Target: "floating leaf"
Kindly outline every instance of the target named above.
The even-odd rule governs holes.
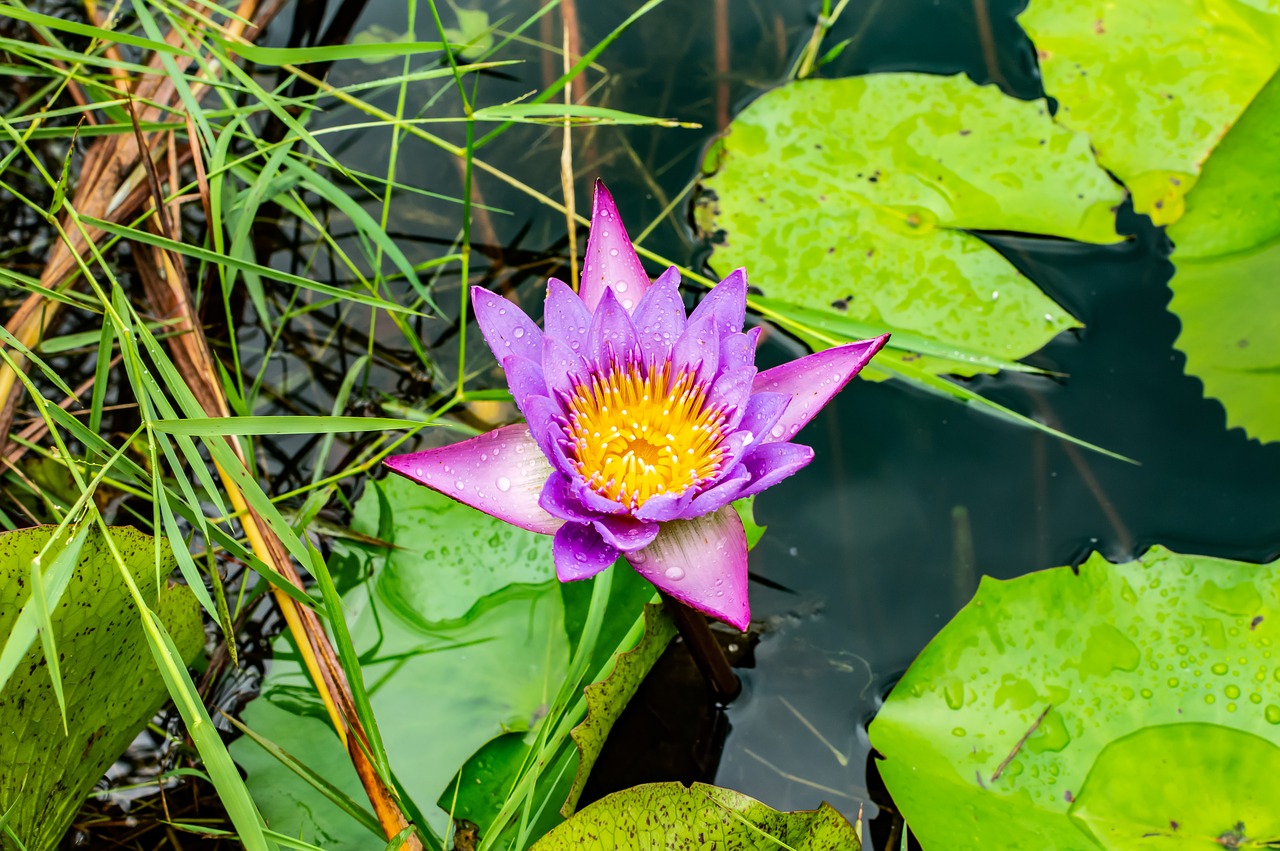
[[[1204,159],[1280,65],[1280,3],[1275,0],[1133,0],[1102,4],[1068,0],[1032,0],[1019,18],[1037,47],[1046,92],[1060,102],[1056,119],[1065,126],[1088,133],[1101,162],[1130,188],[1137,212],[1148,214],[1157,225],[1175,222],[1183,213],[1183,197],[1195,183]]]
[[[100,530],[90,531],[59,601],[48,600],[66,707],[66,731],[39,640],[25,653],[0,693],[0,813],[7,814],[8,826],[31,851],[55,848],[91,789],[169,696],[156,666],[129,590]],[[202,647],[204,636],[199,605],[187,586],[160,587],[176,565],[166,543],[157,569],[154,539],[131,528],[112,528],[111,539],[138,588],[168,632],[185,661],[192,661]],[[0,647],[10,636],[31,593],[29,578],[34,559],[53,536],[56,528],[49,525],[0,534]],[[44,558],[46,583],[56,566],[51,552]]]
[[[459,57],[469,60],[481,57],[491,49],[494,43],[493,30],[488,13],[482,10],[471,10],[456,8],[458,27],[444,29],[445,38],[453,45],[463,45],[456,50]]]
[[[1202,177],[1187,199],[1187,214],[1168,231],[1175,244],[1171,310],[1181,318],[1182,331],[1175,345],[1187,354],[1187,371],[1203,380],[1206,394],[1219,399],[1226,407],[1228,425],[1243,427],[1249,435],[1264,441],[1280,440],[1280,335],[1276,335],[1275,322],[1280,313],[1280,145],[1280,77],[1275,76],[1205,164]]]
[[[711,263],[720,274],[745,265],[753,286],[768,298],[830,313],[872,327],[904,331],[960,353],[956,359],[923,357],[915,365],[935,373],[970,374],[995,371],[984,359],[1011,360],[1033,353],[1059,332],[1079,323],[970,230],[999,230],[1043,234],[1098,243],[1115,242],[1114,213],[1124,194],[1095,162],[1086,137],[1053,123],[1044,101],[1020,101],[961,77],[897,73],[840,79],[798,81],[766,93],[743,111],[708,157],[697,222],[715,243]],[[770,304],[785,316],[785,305]]]
[[[890,792],[923,846],[953,849],[1098,849],[1259,847],[1257,843],[1279,841],[1280,790],[1273,781],[1280,739],[1280,665],[1273,652],[1280,640],[1280,581],[1275,564],[1265,566],[1176,554],[1155,546],[1138,561],[1114,566],[1096,554],[1075,572],[1065,566],[1005,582],[984,579],[975,597],[926,648],[894,689],[870,729],[872,745],[886,757],[880,768]],[[1253,844],[1212,843],[1237,831]]]
[[[587,716],[570,734],[579,750],[577,770],[571,790],[561,809],[561,814],[567,818],[573,813],[591,772],[611,729],[676,632],[675,624],[662,606],[650,604],[644,607],[645,631],[635,648],[616,657],[616,666],[607,678],[586,687]]]
[[[569,657],[562,600],[552,564],[549,538],[525,532],[404,480],[392,478],[370,485],[356,507],[353,528],[394,544],[393,550],[339,542],[334,546],[372,577],[342,592],[350,630],[383,740],[413,744],[390,752],[391,768],[409,799],[425,805],[438,799],[462,764],[485,743],[506,733],[534,729],[563,679]],[[275,643],[275,659],[258,698],[244,712],[245,724],[359,801],[363,790],[287,637]],[[243,739],[232,745],[233,754],[248,773],[247,783],[274,830],[318,844],[330,851],[368,848],[373,839],[367,829],[254,743]],[[427,807],[427,819],[439,833],[448,825],[446,814]],[[334,566],[343,576],[360,572],[349,564]]]
[[[730,790],[697,783],[688,788],[677,782],[641,785],[606,796],[588,806],[533,845],[531,851],[607,851],[649,848],[671,851],[697,851],[712,848],[724,851],[857,851],[861,848],[857,831],[835,810],[825,803],[815,811],[780,813],[749,797]]]

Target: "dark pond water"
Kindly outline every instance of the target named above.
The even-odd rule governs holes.
[[[1172,347],[1179,323],[1168,311],[1169,247],[1163,232],[1125,210],[1120,229],[1133,237],[1117,246],[1097,247],[1008,235],[990,235],[990,242],[1086,324],[1083,331],[1063,335],[1029,360],[1068,375],[1064,380],[1004,375],[976,380],[973,387],[993,399],[1140,462],[1127,465],[892,383],[855,382],[801,437],[817,450],[817,463],[759,499],[758,516],[770,529],[753,557],[753,610],[765,627],[742,696],[732,707],[716,780],[783,809],[811,808],[824,798],[852,816],[868,803],[866,724],[895,678],[973,591],[981,574],[1004,578],[1080,560],[1094,548],[1112,559],[1128,559],[1155,542],[1184,551],[1265,561],[1280,550],[1280,445],[1262,446],[1225,427],[1224,413],[1183,370],[1183,356]],[[729,2],[728,73],[716,69],[714,4],[671,0],[641,20],[604,53],[590,103],[702,123],[704,129],[606,128],[576,132],[579,209],[587,209],[589,180],[599,175],[609,183],[634,236],[691,186],[718,121],[782,80],[810,33],[819,4],[811,2]],[[1019,3],[998,0],[854,0],[827,40],[850,44],[822,73],[831,77],[898,70],[967,74],[1023,98],[1041,94],[1031,46],[1014,21]],[[493,178],[481,174],[476,182],[484,203],[503,210],[477,220],[477,276],[529,303],[536,301],[548,273],[564,276],[564,220]],[[521,126],[480,151],[480,157],[557,199],[560,131]],[[354,355],[339,343],[319,358],[284,358],[272,364],[272,380],[289,389],[281,406],[329,412],[330,394]],[[419,262],[447,252],[457,233],[457,206],[400,195],[392,226],[410,258]],[[461,174],[452,158],[419,141],[402,148],[400,178],[409,185],[458,194]],[[491,104],[524,95],[559,73],[543,66],[539,49],[514,45],[508,54],[528,63],[483,80],[480,99]],[[707,255],[686,223],[687,195],[643,244],[683,263]],[[390,141],[384,132],[338,135],[334,151],[346,164],[383,174]],[[405,352],[381,356],[368,401],[381,390],[418,403],[431,381],[396,368],[411,361]],[[583,45],[593,45],[637,4],[579,3]],[[406,29],[405,6],[397,0],[374,1],[357,17],[353,29]],[[456,365],[456,328],[436,320],[422,325],[446,376]],[[495,18],[525,19],[537,3],[515,0],[484,4]],[[764,348],[764,360],[796,356],[800,346],[775,331]],[[456,313],[459,289],[456,271],[435,283],[442,308]],[[300,439],[273,445],[282,463],[304,446]],[[335,14],[309,5],[309,24],[327,26]],[[424,107],[437,88],[412,92],[408,112]],[[284,44],[292,22],[285,14],[269,39]],[[457,114],[455,95],[446,91],[437,107]],[[416,29],[419,39],[435,37],[425,14]],[[460,127],[436,125],[432,131],[459,140]],[[337,109],[319,125],[355,120]],[[338,83],[365,72],[343,68]],[[471,366],[489,363],[477,346]]]

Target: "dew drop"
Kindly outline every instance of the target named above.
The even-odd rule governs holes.
[[[497,488],[502,492],[506,492],[510,490],[511,484],[510,479],[504,476],[497,479],[496,484]]]
[[[1264,712],[1264,716],[1267,722],[1274,725],[1280,724],[1280,706],[1273,704],[1267,706]]]
[[[505,313],[507,312],[505,308],[500,308],[498,311],[498,315],[502,316],[507,314]]]
[[[455,481],[455,487],[460,490],[465,489],[465,482],[459,479]]]
[[[614,248],[610,250],[610,255],[613,256],[618,256],[619,252],[618,249]]]
[[[634,304],[633,300],[628,298],[622,301],[622,306],[627,310],[631,310]]]
[[[617,281],[614,286],[615,291],[618,293],[623,293],[627,291],[628,285],[625,281]]]
[[[586,562],[586,556],[581,553],[575,553],[575,557],[577,561],[584,563]]]
[[[664,574],[667,579],[673,581],[681,581],[685,576],[685,570],[677,566],[666,568]]]
[[[783,437],[784,433],[783,427],[779,425],[774,427],[770,432],[773,437],[779,439]]]
[[[518,339],[524,336],[524,329],[520,328],[515,328],[512,335]]]

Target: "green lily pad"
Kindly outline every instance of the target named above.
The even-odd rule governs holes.
[[[7,815],[7,825],[31,851],[55,848],[93,786],[169,697],[162,676],[157,670],[131,594],[100,530],[90,530],[62,595],[50,614],[66,708],[65,729],[40,639],[33,643],[0,692],[0,814]],[[163,584],[177,563],[163,542],[158,567],[154,539],[131,528],[112,528],[111,539],[138,588],[168,632],[184,661],[191,662],[202,649],[204,636],[199,605],[189,587]],[[0,647],[8,640],[31,593],[30,573],[33,561],[56,531],[50,525],[0,534]],[[44,559],[46,592],[51,594],[56,561],[49,552]]]
[[[726,789],[696,783],[690,788],[674,782],[647,784],[614,793],[591,804],[533,845],[531,851],[618,851],[643,848],[689,851],[713,848],[723,851],[776,851],[782,847],[797,851],[858,851],[860,844],[857,831],[835,810],[825,803],[816,811],[780,813],[745,795]]]
[[[391,768],[408,797],[423,807],[428,822],[440,834],[447,828],[447,814],[432,807],[463,764],[484,744],[504,734],[534,730],[563,681],[569,654],[559,582],[555,581],[549,537],[519,530],[423,488],[394,478],[371,484],[356,507],[354,528],[395,544],[392,551],[339,543],[345,558],[362,562],[362,569],[334,565],[335,572],[371,574],[370,578],[343,592],[349,627],[382,738],[389,743],[411,743],[390,749]],[[246,707],[244,723],[357,800],[365,798],[359,780],[286,636],[275,642],[275,657],[259,698]],[[333,849],[365,849],[374,841],[363,826],[254,743],[243,738],[232,745],[232,754],[248,773],[247,783],[273,829]]]
[[[1052,848],[1057,850],[1238,847],[1212,843],[1232,833],[1274,841],[1280,790],[1271,779],[1280,735],[1280,664],[1273,654],[1280,643],[1280,576],[1275,563],[1265,566],[1177,554],[1155,546],[1136,562],[1113,566],[1096,554],[1078,569],[1056,568],[1005,582],[984,579],[975,597],[924,650],[895,688],[870,728],[871,744],[886,757],[880,768],[890,792],[924,847],[1001,849]],[[1162,842],[1141,839],[1150,833],[1168,837]],[[1178,785],[1179,778],[1196,791],[1193,796]]]
[[[1046,92],[1059,101],[1058,122],[1089,134],[1101,162],[1130,188],[1137,212],[1148,214],[1157,225],[1173,223],[1183,214],[1183,197],[1196,182],[1202,162],[1280,65],[1280,3],[1275,0],[1133,0],[1104,4],[1067,0],[1032,0],[1019,18],[1037,47]]]
[[[617,656],[615,667],[607,678],[586,687],[587,716],[570,734],[579,751],[575,780],[560,811],[566,818],[573,814],[591,772],[611,729],[651,669],[676,633],[675,624],[661,605],[648,604],[644,607],[645,630],[638,644],[632,649]]]
[[[971,230],[1020,231],[1099,243],[1118,242],[1113,213],[1125,194],[1095,162],[1086,137],[1053,122],[1044,101],[1021,101],[963,78],[894,72],[854,78],[797,81],[764,94],[741,113],[706,159],[704,187],[696,214],[700,229],[713,239],[711,263],[720,275],[743,265],[773,312],[787,316],[787,303],[929,343],[913,364],[934,373],[972,374],[996,370],[983,359],[1014,360],[1034,352],[1076,321]],[[960,352],[958,357],[934,357],[934,350]]]
[[[1202,380],[1206,394],[1220,400],[1226,408],[1228,426],[1244,428],[1249,435],[1263,441],[1280,440],[1280,339],[1275,332],[1275,320],[1280,313],[1280,191],[1280,77],[1271,80],[1205,164],[1202,177],[1187,199],[1187,214],[1168,231],[1175,245],[1173,256],[1176,272],[1170,284],[1173,294],[1169,309],[1180,318],[1183,327],[1175,345],[1187,354],[1187,371]]]

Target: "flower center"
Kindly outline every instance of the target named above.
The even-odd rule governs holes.
[[[606,374],[594,374],[588,383],[577,386],[567,403],[572,460],[588,485],[599,494],[635,509],[655,495],[667,493],[677,495],[718,472],[723,453],[720,447],[726,418],[724,410],[706,404],[707,387],[683,371],[673,376],[667,363],[646,372],[638,365],[612,366]]]

